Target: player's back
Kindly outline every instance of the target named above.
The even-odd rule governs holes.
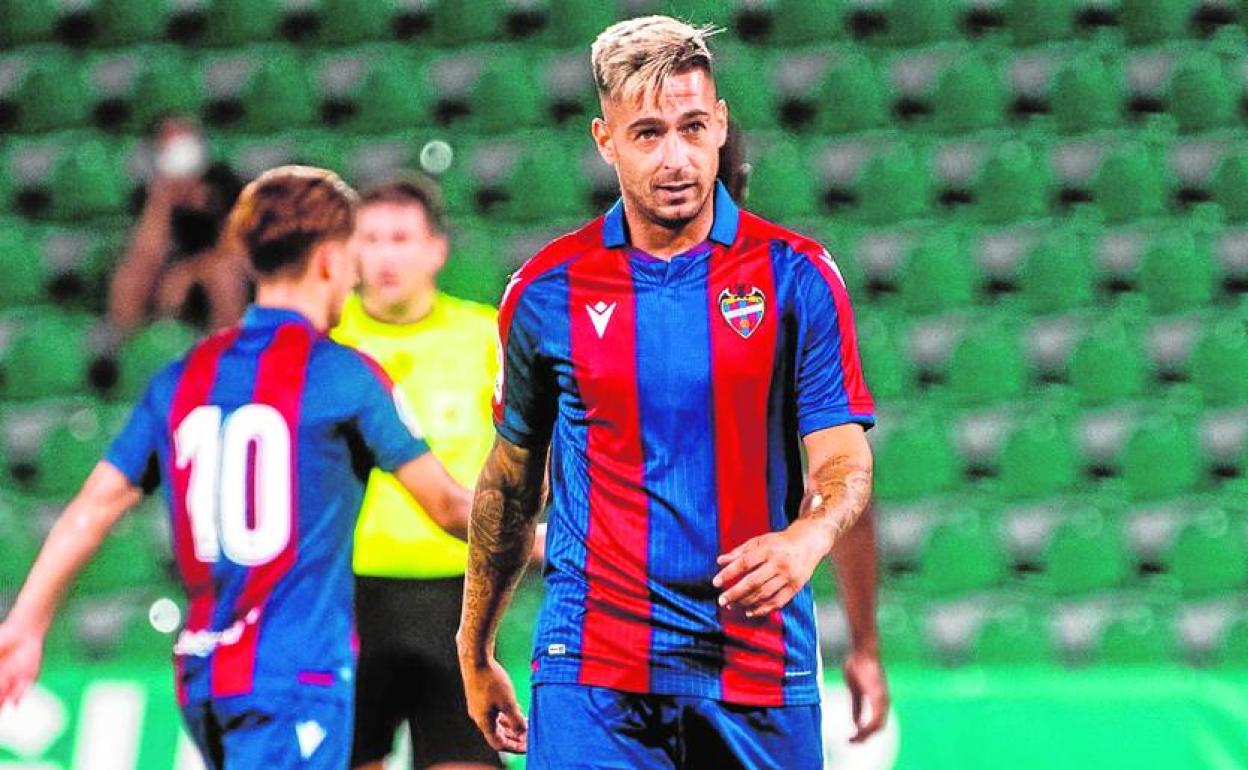
[[[394,465],[425,449],[411,434],[380,423],[393,410],[390,382],[370,360],[329,340],[300,315],[291,311],[252,307],[239,327],[213,335],[156,377],[108,459],[130,474],[144,452],[141,436],[152,435],[151,451],[170,509],[176,562],[189,599],[188,618],[175,646],[180,696],[185,703],[235,695],[282,693],[298,686],[350,691],[353,665],[352,626],[351,537],[363,490],[360,474],[375,463]],[[383,398],[389,410],[376,408]]]

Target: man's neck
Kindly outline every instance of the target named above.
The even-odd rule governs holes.
[[[436,288],[432,282],[421,287],[412,295],[402,302],[384,303],[365,293],[361,293],[361,304],[366,315],[378,322],[395,325],[407,325],[417,323],[429,316],[433,309],[436,296]]]
[[[714,204],[709,198],[699,213],[691,220],[675,228],[669,228],[654,222],[637,213],[625,197],[624,206],[624,215],[628,226],[631,245],[659,259],[668,260],[693,248],[708,238],[714,222]]]
[[[263,283],[257,286],[256,292],[255,305],[259,307],[294,311],[300,313],[320,331],[327,331],[329,324],[329,313],[326,300],[316,293],[310,293],[301,283],[276,282],[278,283]]]

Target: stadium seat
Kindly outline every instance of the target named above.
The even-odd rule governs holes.
[[[542,110],[542,93],[534,79],[533,67],[521,57],[502,56],[493,56],[485,63],[472,88],[470,99],[474,127],[480,132],[487,134],[502,134],[540,125],[545,117]]]
[[[549,0],[549,27],[551,42],[558,46],[568,48],[582,48],[619,17],[613,3],[603,3],[596,0]],[[718,66],[718,51],[716,65]]]
[[[1043,560],[1049,588],[1060,596],[1076,596],[1123,586],[1130,577],[1133,566],[1132,559],[1125,546],[1122,530],[1098,511],[1079,511],[1061,523],[1045,548]]]
[[[159,320],[144,328],[123,344],[117,355],[118,380],[111,397],[130,403],[140,397],[149,380],[162,368],[187,351],[195,341],[198,334],[191,328],[172,320]]]
[[[1122,462],[1122,474],[1128,493],[1136,500],[1164,499],[1187,493],[1195,487],[1201,478],[1201,454],[1194,421],[1165,415],[1154,415],[1144,420],[1132,433],[1125,446]]]
[[[160,568],[150,531],[150,523],[141,517],[122,519],[114,528],[76,582],[75,589],[79,595],[98,596],[152,584],[160,579]]]
[[[88,95],[86,71],[82,61],[58,49],[38,49],[21,65],[24,70],[17,93],[17,128],[24,133],[37,133],[82,126],[89,121],[91,102]]]
[[[773,22],[770,43],[777,46],[789,46],[827,43],[845,35],[844,19],[847,5],[845,0],[778,0],[773,11]]]
[[[1078,480],[1080,462],[1069,426],[1056,419],[1051,415],[1043,414],[1028,418],[1014,428],[1004,442],[998,462],[998,475],[1003,495],[1010,499],[1034,499],[1053,496],[1068,491]]]
[[[949,230],[942,230],[918,240],[912,251],[907,256],[901,271],[899,286],[901,303],[909,313],[930,314],[965,308],[975,303],[979,276],[968,246],[957,234]]]
[[[1197,239],[1190,230],[1171,228],[1147,247],[1140,262],[1138,284],[1154,314],[1164,315],[1195,310],[1209,305],[1214,295],[1216,280],[1214,258],[1206,241]]]
[[[0,4],[0,46],[5,47],[48,40],[52,37],[58,16],[58,9],[61,4],[56,0],[3,0]]]
[[[1155,44],[1186,37],[1188,33],[1188,25],[1196,5],[1195,0],[1123,0],[1121,11],[1120,20],[1126,42],[1131,46],[1139,46]]]
[[[947,423],[924,417],[913,417],[881,434],[876,440],[874,494],[881,501],[905,501],[942,493],[950,489],[958,480],[960,474],[959,461],[948,431]]]
[[[8,489],[7,484],[0,487],[0,539],[5,551],[5,558],[0,560],[0,603],[14,598],[36,556],[39,546],[39,539],[35,533],[23,499]]]
[[[1008,141],[994,148],[980,172],[975,193],[977,213],[982,221],[992,224],[1008,223],[1043,215],[1047,212],[1050,194],[1050,177],[1046,158],[1036,158],[1028,146],[1020,141]]]
[[[1213,179],[1212,192],[1213,199],[1220,207],[1227,220],[1233,222],[1248,222],[1248,152],[1225,156],[1218,167]]]
[[[1106,623],[1097,640],[1094,655],[1098,663],[1117,666],[1126,665],[1155,665],[1173,662],[1175,654],[1175,641],[1172,627],[1167,616],[1147,606],[1137,605],[1120,612]]]
[[[106,45],[121,46],[157,40],[165,33],[166,25],[171,17],[172,5],[168,0],[97,0],[94,11],[100,26],[100,41]]]
[[[497,247],[497,236],[480,223],[473,227],[468,227],[461,223],[457,223],[452,252],[446,266],[438,277],[439,288],[455,296],[492,305],[498,305],[511,269],[502,258]]]
[[[817,128],[824,133],[836,135],[847,134],[883,127],[887,123],[889,100],[887,86],[883,83],[875,66],[868,57],[853,52],[837,58],[830,66],[824,76],[818,113]]]
[[[1113,150],[1101,165],[1093,183],[1094,198],[1109,223],[1120,223],[1156,215],[1162,213],[1166,192],[1161,173],[1155,160],[1145,146],[1137,143],[1127,143]]]
[[[1073,33],[1078,6],[1075,0],[1009,0],[1005,7],[1006,24],[1011,34],[1013,43],[1020,47],[1032,46],[1051,41],[1068,39]]]
[[[66,416],[65,422],[53,429],[43,441],[34,458],[36,473],[32,483],[33,490],[42,496],[65,498],[75,493],[107,449],[111,438],[100,413],[91,408],[76,409]]]
[[[80,221],[89,217],[121,213],[125,209],[129,187],[128,177],[123,165],[119,145],[91,138],[68,144],[56,159],[50,179],[51,213],[58,219]]]
[[[1169,111],[1174,117],[1180,130],[1185,133],[1195,133],[1215,130],[1235,125],[1237,118],[1239,81],[1230,76],[1215,53],[1207,51],[1196,51],[1188,56],[1180,63],[1171,77]]]
[[[812,215],[816,209],[815,184],[809,170],[805,152],[793,141],[778,141],[753,160],[749,186],[749,199],[751,207],[763,216],[776,221],[790,221]]]
[[[889,42],[896,47],[913,47],[932,42],[953,39],[958,35],[960,4],[941,0],[894,0],[887,6]]]
[[[1050,229],[1027,253],[1019,273],[1019,288],[1022,299],[1030,312],[1037,314],[1059,313],[1087,306],[1094,297],[1096,276],[1092,258],[1086,243],[1069,229]],[[1054,280],[1054,276],[1061,276],[1061,281]]]
[[[958,59],[941,74],[932,98],[933,117],[936,128],[947,133],[967,133],[995,127],[1001,123],[1005,115],[1006,95],[999,74],[994,64],[978,56],[968,55]]]
[[[1198,515],[1184,524],[1165,557],[1165,562],[1181,590],[1188,595],[1212,594],[1240,590],[1248,581],[1248,551],[1245,547],[1243,520],[1237,517],[1231,519],[1225,510],[1215,509]]]
[[[975,325],[972,331],[958,342],[950,359],[948,373],[949,394],[959,403],[967,405],[989,405],[1021,397],[1027,386],[1027,371],[1018,334],[1015,330],[987,323]]]
[[[321,0],[318,14],[320,22],[317,35],[319,40],[336,45],[349,45],[384,40],[393,36],[396,7],[394,0]]]
[[[1092,329],[1076,346],[1069,363],[1069,380],[1082,402],[1088,405],[1109,405],[1139,397],[1147,385],[1148,361],[1139,335],[1114,321],[1107,321]]]
[[[1006,573],[1005,560],[993,526],[976,515],[961,515],[940,523],[929,532],[920,553],[916,584],[929,596],[964,593],[997,585],[1004,580]]]
[[[1242,321],[1227,318],[1216,323],[1197,343],[1191,358],[1191,379],[1209,404],[1217,406],[1236,406],[1248,404],[1248,336]]]
[[[1242,669],[1248,668],[1248,617],[1240,616],[1229,624],[1218,643],[1214,655],[1214,660],[1218,665],[1229,668]]]
[[[717,91],[727,102],[732,120],[746,132],[774,127],[777,121],[775,91],[766,85],[766,79],[770,77],[769,67],[765,57],[752,48],[737,44],[726,43],[715,48],[715,65]]]
[[[77,394],[85,385],[87,358],[87,331],[92,319],[58,313],[40,313],[26,319],[13,341],[0,357],[1,393],[5,399],[25,400]]]
[[[932,181],[925,164],[920,162],[919,154],[907,144],[898,142],[871,157],[860,171],[858,185],[858,216],[867,224],[878,225],[905,221],[925,215],[929,211]]]
[[[214,0],[210,7],[208,19],[208,38],[214,44],[221,47],[233,47],[253,42],[267,41],[274,38],[282,15],[282,3],[278,0]]]
[[[1077,55],[1069,59],[1054,76],[1050,90],[1050,106],[1056,128],[1064,134],[1078,134],[1114,128],[1121,120],[1125,100],[1120,66],[1110,68],[1103,57],[1090,52]]]
[[[0,218],[0,275],[4,276],[0,283],[0,309],[36,303],[44,298],[44,272],[41,256],[22,222]]]
[[[504,17],[504,6],[501,0],[440,0],[434,7],[434,31],[437,42],[445,46],[456,46],[468,43],[491,40],[501,37]]]
[[[864,312],[857,329],[859,337],[860,353],[865,375],[873,396],[878,400],[889,401],[910,395],[914,387],[915,373],[904,349],[900,335],[894,333],[877,314]]]
[[[406,129],[432,123],[433,111],[433,92],[427,83],[427,75],[423,63],[401,55],[393,55],[371,67],[359,92],[358,115],[351,125],[355,129],[372,133]]]
[[[517,221],[536,222],[578,217],[584,214],[588,197],[578,163],[578,156],[566,151],[566,147],[554,140],[538,139],[528,146],[510,176],[510,198],[505,209],[508,217]]]
[[[316,116],[315,102],[305,72],[305,65],[293,51],[282,48],[258,54],[241,96],[244,113],[243,128],[258,133],[276,131],[307,125],[313,122]]]
[[[979,665],[1042,665],[1052,662],[1053,653],[1049,629],[1044,617],[1019,605],[1010,605],[988,617],[977,629],[972,645],[972,660]]]
[[[138,77],[132,105],[135,126],[144,127],[151,125],[161,117],[171,114],[198,115],[204,107],[206,96],[199,73],[190,63],[189,59],[179,51],[162,51],[156,49],[144,56],[142,70]]]

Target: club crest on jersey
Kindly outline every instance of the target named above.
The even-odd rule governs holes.
[[[751,287],[747,290],[744,286],[738,286],[736,290],[724,289],[719,296],[719,305],[722,315],[729,326],[743,338],[747,339],[761,326],[764,315],[766,302],[763,292],[756,287]]]

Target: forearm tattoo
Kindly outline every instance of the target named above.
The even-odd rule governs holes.
[[[843,455],[830,458],[812,472],[810,488],[804,500],[801,515],[818,520],[828,525],[835,540],[853,526],[867,506],[870,499],[872,484],[872,471],[870,467]]]
[[[469,548],[461,629],[462,641],[467,644],[470,654],[483,658],[491,651],[494,636],[503,611],[526,565],[533,544],[534,520],[540,511],[544,495],[543,483],[545,451],[535,452],[499,439],[495,444],[478,481],[469,526]]]

